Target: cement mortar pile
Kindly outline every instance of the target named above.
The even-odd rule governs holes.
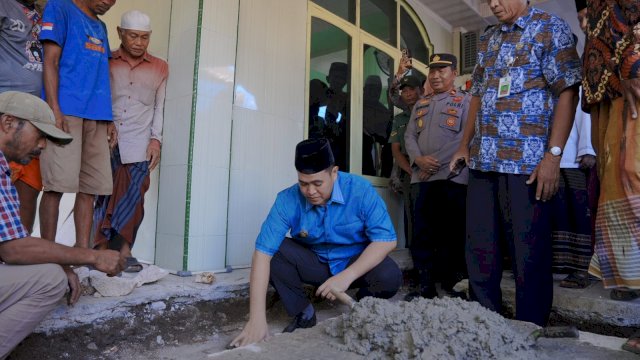
[[[416,299],[411,302],[396,302],[368,297],[357,303],[351,311],[328,325],[326,331],[329,335],[341,338],[344,342],[343,349],[363,355],[370,359],[394,359],[398,360],[411,359],[479,359],[536,359],[536,353],[532,348],[534,341],[513,329],[505,318],[496,313],[486,309],[474,302],[469,302],[455,298],[427,299]]]

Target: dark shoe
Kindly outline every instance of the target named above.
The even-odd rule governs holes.
[[[447,293],[448,297],[459,298],[463,300],[468,300],[465,292],[461,292],[453,290],[447,291]]]
[[[619,288],[615,289],[612,289],[610,293],[610,298],[614,300],[621,301],[630,301],[634,300],[640,296],[636,291],[630,289],[624,288]]]
[[[309,328],[315,326],[317,322],[316,316],[315,312],[314,315],[309,319],[303,319],[302,317],[302,313],[301,313],[297,315],[296,315],[294,319],[292,321],[283,331],[283,333],[288,333],[292,332],[298,328]]]
[[[589,274],[585,271],[575,271],[570,274],[566,277],[560,282],[559,286],[565,288],[579,289],[583,289],[589,286],[590,284]]]
[[[409,302],[416,298],[420,298],[421,297],[419,292],[418,291],[415,291],[408,293],[404,298],[405,301]]]
[[[419,292],[417,291],[412,292],[406,295],[404,299],[406,301],[411,301],[416,298],[423,298],[432,299],[438,297],[437,291],[434,289],[430,289],[428,290],[423,290]]]
[[[629,337],[629,339],[623,344],[622,349],[636,354],[640,355],[640,331],[637,331]]]

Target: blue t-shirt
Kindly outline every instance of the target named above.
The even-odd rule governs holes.
[[[112,109],[108,59],[110,55],[106,26],[102,21],[91,18],[84,13],[70,0],[49,0],[44,11],[42,28],[39,36],[42,42],[51,41],[59,45],[62,49],[59,66],[59,78],[58,101],[62,112],[66,115],[95,120],[112,120]]]
[[[280,192],[263,225],[256,241],[256,250],[271,256],[275,254],[289,231],[295,241],[308,247],[317,255],[321,262],[328,263],[332,274],[336,274],[344,270],[352,257],[363,252],[370,242],[387,242],[396,240],[396,234],[384,202],[369,182],[360,176],[339,172],[337,180],[334,185],[331,197],[325,206],[314,206],[307,201],[296,184]]]

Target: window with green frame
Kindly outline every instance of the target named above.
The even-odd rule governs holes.
[[[396,72],[402,49],[408,49],[414,59],[414,72],[424,75],[427,71],[426,64],[433,47],[429,40],[425,27],[410,6],[403,1],[389,0],[310,0],[309,5],[310,27],[308,109],[307,132],[309,138],[326,137],[331,143],[339,170],[357,173],[378,178],[389,177],[393,163],[388,139],[394,114],[399,111],[388,96],[388,90]]]

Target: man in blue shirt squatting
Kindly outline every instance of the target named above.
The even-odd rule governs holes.
[[[266,317],[266,295],[269,282],[279,294],[287,313],[294,318],[282,332],[291,332],[298,328],[307,328],[316,325],[315,311],[303,290],[303,283],[317,286],[316,295],[332,301],[336,299],[334,293],[343,292],[350,288],[358,288],[356,300],[369,296],[388,299],[396,294],[402,282],[402,275],[398,266],[388,255],[396,246],[396,234],[384,202],[368,181],[359,176],[338,171],[329,143],[326,139],[307,139],[296,145],[295,165],[298,175],[298,183],[280,192],[263,225],[256,241],[250,277],[250,317],[242,332],[231,342],[231,346],[242,346],[266,339],[269,335]],[[289,231],[292,238],[285,237]]]

